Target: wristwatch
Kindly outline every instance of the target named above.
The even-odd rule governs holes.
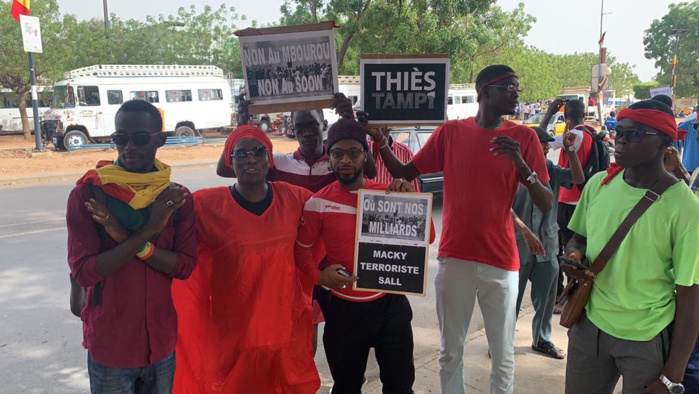
[[[575,146],[573,145],[571,145],[567,147],[566,150],[570,152],[575,152]]]
[[[684,386],[680,383],[674,383],[667,378],[664,374],[661,374],[659,378],[662,382],[664,384],[665,384],[671,394],[684,394],[685,390]]]
[[[533,184],[537,182],[538,180],[538,174],[534,171],[533,170],[527,178],[526,177],[526,182],[530,184]]]

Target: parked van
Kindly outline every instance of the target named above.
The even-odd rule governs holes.
[[[21,118],[21,114],[19,110],[19,95],[10,89],[0,89],[0,133],[5,134],[19,134],[23,133],[23,128]],[[50,87],[48,88],[41,86],[37,88],[39,95],[39,113],[41,119],[43,115],[48,109],[51,97]],[[28,117],[30,130],[33,131],[34,127],[32,103],[30,95],[28,97],[25,111]]]
[[[474,84],[452,84],[449,89],[448,96],[447,116],[448,120],[463,119],[474,116],[478,113],[477,93]]]
[[[57,149],[66,149],[94,142],[108,141],[114,130],[114,121],[117,110],[124,101],[133,99],[146,100],[154,104],[160,111],[163,118],[163,132],[179,137],[200,135],[206,130],[219,130],[231,124],[232,103],[231,88],[220,68],[213,66],[143,65],[96,65],[67,72],[62,80],[54,85],[51,108],[45,115],[42,130],[51,137]]]

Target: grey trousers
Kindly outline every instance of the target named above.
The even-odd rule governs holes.
[[[630,341],[613,337],[600,330],[583,314],[579,322],[569,330],[568,360],[566,371],[565,394],[587,394],[591,393],[600,394],[612,393],[620,377],[623,376],[623,394],[643,393],[644,389],[658,379],[662,372],[670,345],[669,339],[670,329],[667,328],[650,341]]]
[[[551,341],[553,310],[556,296],[559,265],[554,255],[549,261],[543,262],[536,261],[536,256],[530,255],[528,260],[521,263],[519,273],[519,290],[516,307],[516,312],[518,316],[524,294],[527,286],[527,282],[531,280],[531,298],[535,314],[532,321],[532,344],[536,345],[541,341]]]

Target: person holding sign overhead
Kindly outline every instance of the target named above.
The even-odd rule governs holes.
[[[305,205],[295,249],[297,264],[305,271],[315,268],[318,284],[332,289],[330,297],[324,309],[326,323],[323,341],[334,384],[332,392],[336,394],[356,394],[361,392],[369,351],[373,346],[379,364],[384,393],[411,393],[415,374],[413,359],[412,311],[406,296],[376,292],[355,291],[350,287],[358,278],[352,274],[356,241],[358,189],[366,189],[411,192],[415,189],[405,180],[394,180],[390,186],[373,182],[363,176],[364,167],[368,159],[368,147],[364,126],[353,120],[341,119],[329,129],[327,145],[330,156],[330,164],[337,181],[317,192]],[[329,266],[319,272],[313,259],[312,248],[319,240],[324,243]],[[433,227],[430,241],[435,240]]]
[[[512,393],[514,389],[514,355],[515,305],[517,300],[519,260],[510,211],[519,183],[525,186],[535,206],[543,213],[551,211],[553,194],[548,186],[549,178],[542,148],[534,129],[502,119],[504,115],[514,115],[521,91],[518,77],[509,66],[493,65],[481,71],[476,80],[479,108],[476,117],[448,121],[437,129],[411,162],[404,164],[383,144],[380,152],[385,165],[394,177],[412,180],[422,173],[444,172],[444,200],[443,230],[438,254],[439,270],[436,278],[437,310],[441,333],[440,374],[442,393],[464,394],[463,363],[463,348],[476,298],[483,314],[492,362],[490,393]],[[370,129],[370,135],[378,143],[383,137],[379,131]]]

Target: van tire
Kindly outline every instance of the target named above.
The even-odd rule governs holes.
[[[258,125],[258,128],[264,132],[267,133],[271,131],[271,124],[269,120],[265,119],[264,119],[260,121]]]
[[[186,122],[182,122],[177,124],[175,132],[175,137],[197,137],[198,133],[193,123],[188,121]]]
[[[88,137],[82,131],[74,129],[66,133],[63,138],[62,144],[65,149],[69,151],[77,147],[87,145],[89,142]]]

